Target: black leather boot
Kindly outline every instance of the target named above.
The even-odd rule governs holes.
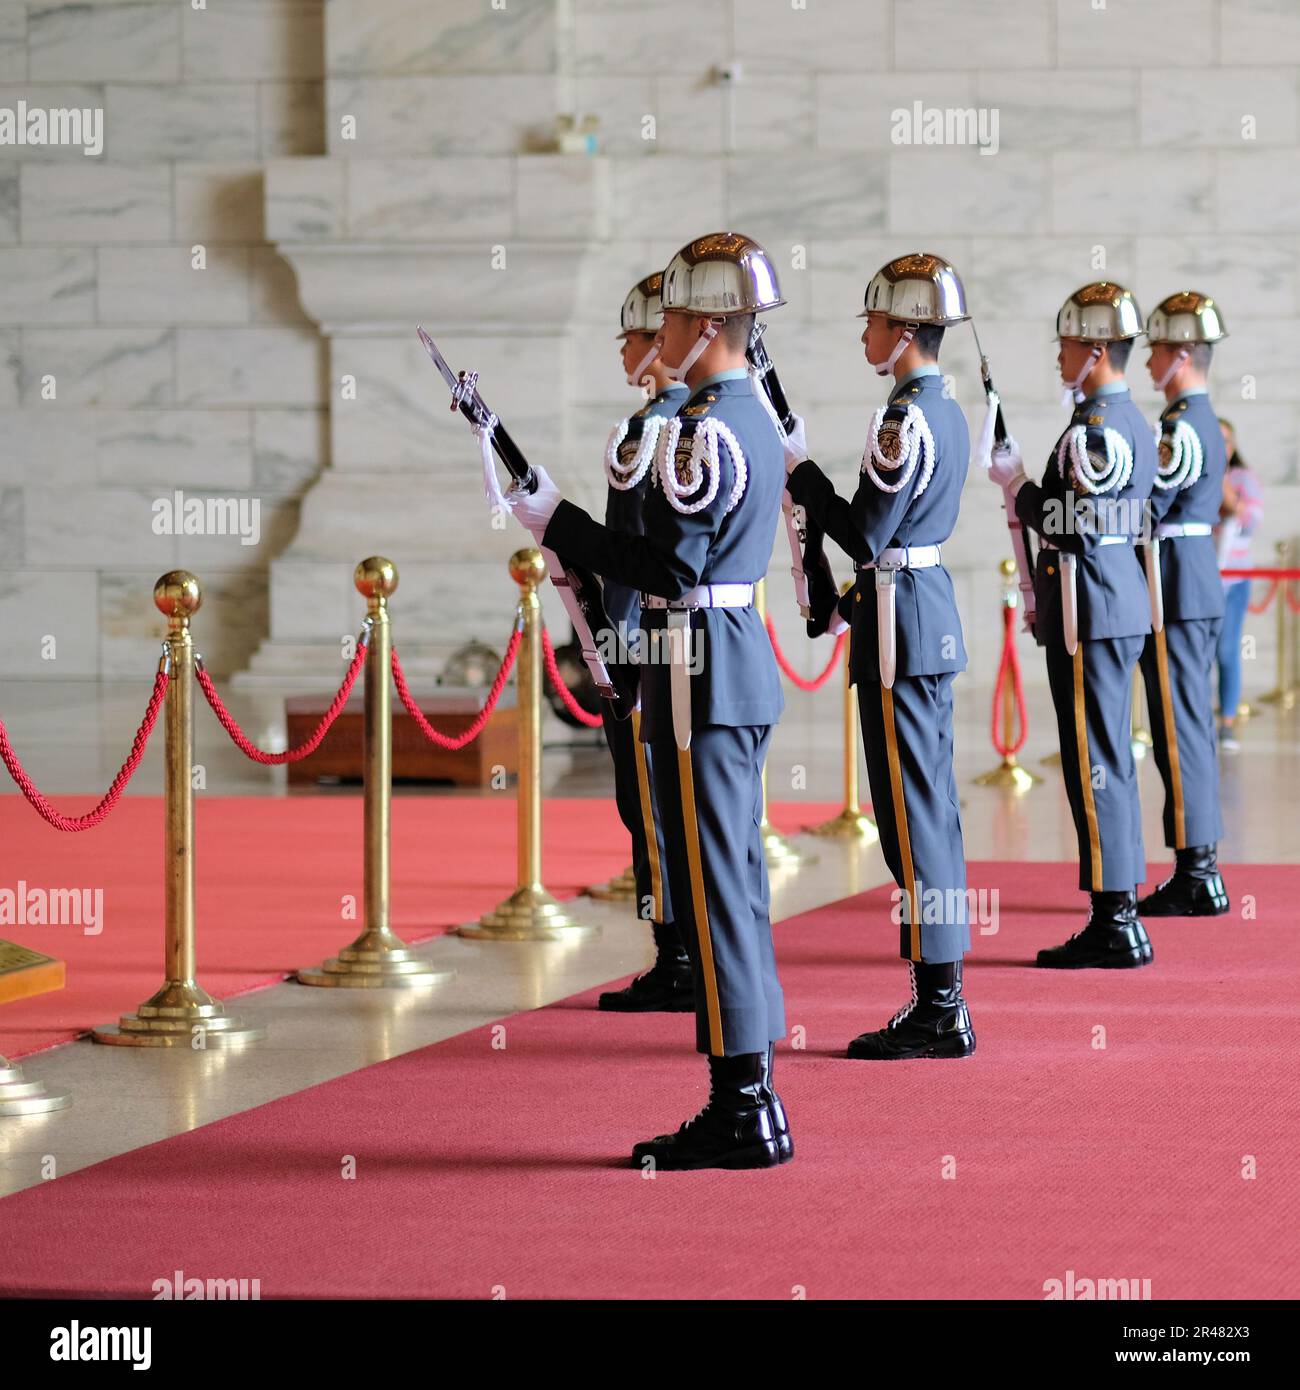
[[[1175,851],[1175,872],[1151,893],[1138,902],[1137,909],[1142,915],[1155,917],[1220,915],[1229,911],[1230,904],[1217,863],[1217,846],[1205,845]]]
[[[692,969],[690,959],[673,924],[652,923],[657,953],[653,967],[620,990],[601,993],[597,1008],[607,1011],[632,1012],[693,1012],[695,1007]]]
[[[1085,928],[1060,946],[1038,951],[1037,965],[1050,968],[1136,968],[1153,962],[1153,950],[1145,929],[1137,915],[1136,892],[1107,892],[1091,893],[1091,912]]]
[[[779,1162],[785,1163],[793,1157],[794,1149],[783,1104],[775,1091],[773,1081],[774,1051],[775,1043],[769,1043],[767,1050],[763,1057],[763,1073],[762,1080],[764,1092],[771,1117],[777,1146]]]
[[[934,964],[909,961],[912,998],[882,1029],[860,1035],[848,1044],[847,1057],[862,1060],[897,1060],[928,1057],[966,1057],[974,1052],[976,1043],[966,1002],[962,994],[962,962]]]
[[[775,1167],[782,1161],[769,1098],[776,1099],[765,1079],[771,1080],[766,1052],[723,1057],[709,1056],[710,1097],[705,1107],[675,1132],[633,1146],[632,1166],[641,1166],[649,1157],[658,1169],[678,1170],[708,1168],[741,1169]]]

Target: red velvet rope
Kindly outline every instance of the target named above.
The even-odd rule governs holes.
[[[603,724],[603,717],[600,713],[592,714],[585,710],[576,700],[563,681],[557,666],[555,655],[548,630],[542,627],[542,642],[547,676],[570,714],[586,727],[597,728]]]
[[[1027,737],[1027,718],[1018,653],[1015,640],[1014,623],[1017,609],[1009,605],[1003,605],[1004,632],[1001,657],[993,693],[991,728],[991,740],[996,751],[1005,758],[1013,756],[1023,747]],[[1004,684],[1009,675],[1012,684],[1019,738],[1012,744],[1004,747],[1001,732],[1001,710]]]
[[[104,797],[92,811],[77,817],[67,817],[56,811],[32,782],[11,747],[4,724],[0,720],[0,757],[24,796],[45,821],[57,830],[69,832],[81,832],[98,825],[112,810],[137,769],[163,703],[169,683],[169,675],[166,669],[160,669],[156,676],[153,691],[141,723],[134,738],[131,751]]]
[[[1293,612],[1300,612],[1300,603],[1295,592],[1295,585],[1289,582],[1284,589],[1288,606]]]
[[[315,751],[344,707],[366,658],[368,648],[364,641],[359,642],[356,653],[333,702],[310,737],[299,746],[279,753],[270,753],[256,747],[247,737],[223,703],[210,677],[198,660],[195,665],[196,678],[217,718],[238,748],[253,761],[265,765],[280,765],[301,760]]]
[[[825,668],[816,676],[810,679],[803,677],[791,667],[779,644],[772,617],[768,615],[766,619],[767,630],[777,664],[784,675],[799,689],[806,692],[812,692],[819,689],[825,684],[839,664],[847,634],[843,631],[837,636],[832,654]]]
[[[1270,606],[1279,587],[1280,581],[1276,580],[1271,581],[1262,601],[1258,603],[1248,602],[1249,611],[1254,614],[1262,614]]]
[[[393,678],[400,700],[425,738],[439,747],[449,751],[457,751],[465,747],[476,738],[485,726],[502,693],[516,658],[522,637],[521,632],[517,627],[512,633],[502,664],[484,705],[470,726],[459,735],[451,736],[443,734],[433,727],[419,708],[410,692],[394,647],[391,662]]]

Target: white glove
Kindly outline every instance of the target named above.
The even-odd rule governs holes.
[[[801,416],[793,415],[793,427],[784,435],[783,442],[787,476],[801,463],[807,460],[808,456],[804,422]]]
[[[1022,484],[1027,480],[1019,447],[1014,439],[1009,438],[1003,443],[992,448],[988,473],[990,480],[1013,496]]]
[[[520,490],[517,483],[512,483],[505,493],[505,500],[513,515],[533,536],[540,546],[549,523],[563,497],[545,470],[539,466],[533,464],[532,471],[536,480],[536,491],[529,493]]]
[[[996,419],[1001,402],[995,393],[989,393],[987,400],[986,413],[979,436],[975,443],[972,455],[972,462],[987,469],[990,465],[991,454],[995,443]]]

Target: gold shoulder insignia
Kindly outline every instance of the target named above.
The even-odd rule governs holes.
[[[1104,417],[1099,415],[1096,415],[1088,417],[1088,425],[1100,425],[1104,423]]]
[[[707,399],[699,404],[685,407],[682,413],[687,416],[696,417],[702,416],[708,413],[711,408],[712,401]]]

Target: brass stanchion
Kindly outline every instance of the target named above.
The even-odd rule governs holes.
[[[363,559],[354,572],[354,585],[366,599],[369,629],[365,667],[363,758],[364,769],[363,808],[364,869],[363,888],[363,932],[355,941],[318,967],[297,972],[296,979],[304,985],[351,987],[423,987],[453,978],[454,970],[437,968],[411,950],[390,928],[392,731],[391,628],[387,601],[398,586],[398,569],[383,556]]]
[[[1019,763],[1015,753],[1003,753],[999,766],[972,779],[979,785],[1008,787],[1017,792],[1023,793],[1042,780]],[[1009,680],[1002,689],[1001,700],[1002,743],[1009,749],[1013,741],[1016,711],[1013,685]],[[1015,578],[1017,569],[1015,559],[1007,558],[1000,562],[999,569],[1003,582],[1002,608],[1014,612],[1020,603]],[[1009,640],[1015,641],[1013,618]]]
[[[843,670],[843,769],[844,805],[840,812],[829,820],[809,829],[809,833],[828,837],[853,838],[865,844],[878,842],[879,834],[875,822],[861,811],[859,798],[858,735],[858,711],[851,675],[851,642],[846,640],[844,647]],[[841,586],[841,594],[848,592],[854,586],[846,580]]]
[[[762,789],[762,816],[760,826],[760,833],[769,869],[794,867],[803,863],[815,862],[814,858],[796,847],[771,825],[768,817],[767,770],[765,762],[761,777]],[[766,615],[765,580],[758,580],[755,590],[755,607],[760,619],[766,628]]]
[[[1279,709],[1290,710],[1295,704],[1297,695],[1295,677],[1295,653],[1288,632],[1288,619],[1287,588],[1289,581],[1281,580],[1278,585],[1275,600],[1277,610],[1276,629],[1277,654],[1276,659],[1277,685],[1259,698],[1259,702],[1276,705]],[[1292,549],[1290,540],[1278,541],[1275,547],[1276,567],[1280,569],[1290,568]]]
[[[519,721],[519,765],[517,795],[517,883],[515,892],[476,923],[457,928],[460,936],[500,940],[575,940],[599,934],[599,927],[578,922],[568,915],[541,883],[541,731],[543,664],[541,645],[541,611],[537,590],[547,573],[540,551],[529,547],[510,556],[510,575],[520,587],[519,622],[522,635],[516,669]]]
[[[594,885],[586,889],[586,894],[594,899],[604,901],[624,901],[636,897],[636,883],[634,869],[630,864],[617,876],[602,884]]]
[[[197,983],[194,880],[193,723],[194,651],[189,622],[202,603],[198,579],[184,570],[163,575],[154,587],[154,603],[169,621],[164,660],[171,664],[165,711],[165,977],[162,986],[132,1014],[122,1015],[118,1025],[93,1030],[93,1040],[106,1044],[144,1046],[236,1047],[264,1038],[267,1031],[232,1014]]]
[[[1134,669],[1131,705],[1130,737],[1131,747],[1134,758],[1140,760],[1145,758],[1153,743],[1152,734],[1143,724],[1142,711],[1144,707],[1145,689],[1140,665]]]

